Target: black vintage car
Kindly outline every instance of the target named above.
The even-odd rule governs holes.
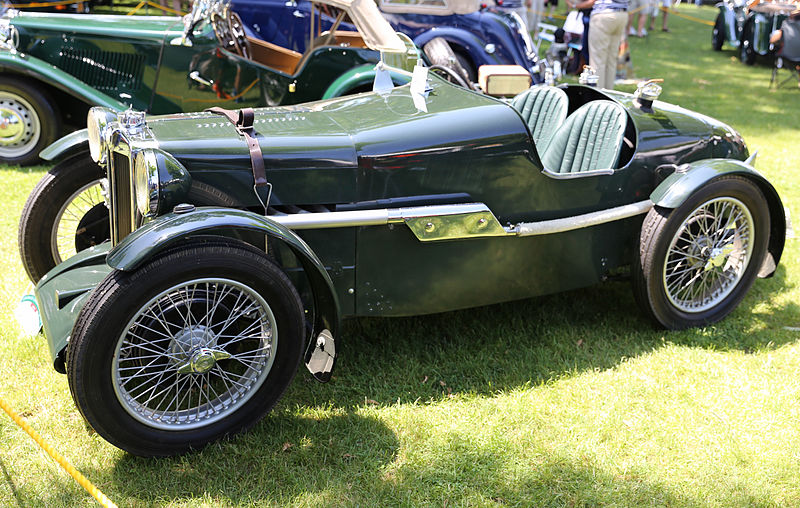
[[[775,1],[752,2],[748,4],[740,0],[725,0],[717,4],[719,11],[712,33],[712,46],[714,50],[720,51],[725,43],[739,50],[739,54],[741,61],[749,65],[754,64],[758,56],[768,56],[772,50],[769,40],[771,33],[780,28],[782,21],[788,17],[789,13],[798,8],[798,4],[793,2]]]
[[[775,189],[752,167],[744,141],[731,126],[658,100],[659,86],[646,83],[635,96],[583,86],[533,87],[509,103],[450,84],[418,67],[409,85],[296,106],[147,117],[97,108],[89,114],[89,139],[93,158],[106,169],[111,241],[84,250],[54,268],[37,283],[36,295],[54,367],[67,374],[71,393],[83,417],[104,439],[136,455],[178,454],[249,427],[269,412],[303,364],[317,380],[329,381],[338,351],[348,348],[339,320],[353,316],[409,316],[473,307],[588,286],[615,276],[630,276],[640,308],[659,325],[675,329],[714,323],[735,310],[757,278],[771,276],[781,258],[785,234],[784,209]],[[198,183],[228,198],[229,206],[198,207],[191,203],[191,189]]]

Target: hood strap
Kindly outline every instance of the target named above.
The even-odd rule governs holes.
[[[205,110],[205,111],[226,117],[233,124],[237,132],[245,138],[249,151],[255,187],[262,187],[268,185],[265,170],[264,160],[260,146],[256,138],[256,133],[254,127],[254,110],[251,108],[246,108],[235,111],[217,107],[213,107]]]

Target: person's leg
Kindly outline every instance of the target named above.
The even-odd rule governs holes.
[[[607,62],[610,58],[607,49],[609,45],[609,36],[607,26],[610,20],[611,13],[607,12],[604,12],[592,15],[590,24],[592,33],[589,39],[589,57],[592,66],[598,74],[598,87],[604,87],[605,81],[605,75],[607,71]],[[617,56],[615,52],[614,58]]]
[[[667,26],[667,22],[668,12],[670,6],[670,2],[665,0],[664,4],[664,8],[662,12],[662,31],[666,31],[665,32],[669,31]]]
[[[622,12],[612,12],[607,27],[607,40],[606,51],[607,57],[604,75],[601,79],[602,88],[613,89],[616,75],[616,71],[619,52],[619,47],[623,37],[626,24],[626,13]]]

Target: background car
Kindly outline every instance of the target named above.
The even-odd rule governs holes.
[[[409,50],[416,60],[416,49],[399,38],[371,2],[335,1],[335,5],[317,2],[335,20],[341,12],[340,23],[352,14],[352,31],[335,27],[332,37],[323,36],[319,23],[310,48],[302,53],[258,39],[224,3],[198,0],[187,17],[42,14],[5,10],[0,19],[0,111],[9,123],[0,140],[0,162],[25,164],[37,161],[39,152],[64,133],[81,125],[90,106],[104,106],[120,111],[129,107],[154,113],[197,111],[219,104],[246,106],[292,104],[361,90],[373,78],[362,73],[344,75],[349,69],[366,65],[373,68],[382,50],[403,60]],[[322,15],[318,12],[304,20],[308,25]]]
[[[478,80],[477,70],[481,65],[514,64],[522,66],[538,81],[538,69],[536,53],[525,24],[517,15],[504,13],[492,7],[481,7],[479,0],[446,0],[404,1],[382,0],[377,4],[394,29],[409,36],[419,48],[423,48],[429,61],[435,64],[449,66],[457,64],[465,79],[475,84]],[[311,2],[307,0],[292,1],[274,0],[234,0],[233,7],[261,38],[302,53],[310,39],[308,18],[311,10]],[[323,18],[323,27],[334,20]],[[442,41],[449,47],[442,47]]]
[[[779,28],[790,12],[797,8],[797,4],[786,2],[760,2],[748,8],[745,2],[737,0],[726,0],[717,4],[719,11],[712,33],[712,48],[720,51],[725,43],[733,47],[738,48],[741,61],[749,65],[755,63],[756,56],[766,56],[770,54],[771,50],[769,39],[771,33]]]
[[[339,319],[352,316],[406,316],[449,311],[573,289],[629,274],[642,310],[663,327],[676,329],[716,322],[735,309],[757,277],[771,276],[780,260],[786,235],[783,204],[772,186],[750,166],[747,147],[737,132],[721,122],[657,100],[659,89],[649,83],[635,96],[582,86],[536,87],[507,103],[418,73],[410,85],[307,104],[249,111],[156,116],[93,109],[88,121],[92,156],[108,170],[112,242],[85,250],[51,270],[37,285],[36,293],[53,364],[67,375],[72,395],[83,416],[105,440],[136,455],[178,454],[250,427],[278,401],[301,362],[321,382],[330,379],[337,352],[347,347]],[[198,208],[187,201],[196,180],[230,196],[237,206]]]

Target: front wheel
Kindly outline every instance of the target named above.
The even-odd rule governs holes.
[[[166,456],[180,454],[251,427],[275,405],[295,375],[304,349],[304,316],[299,295],[283,271],[262,252],[240,242],[211,240],[184,244],[155,258],[133,272],[112,271],[92,292],[76,322],[67,351],[68,383],[75,403],[90,426],[110,443],[137,456]]]
[[[110,239],[109,213],[105,201],[103,186],[105,171],[90,158],[88,152],[81,152],[55,165],[36,185],[24,205],[18,231],[18,239],[20,254],[25,270],[32,281],[37,282],[54,266],[85,249]],[[238,201],[209,185],[194,180],[186,198],[187,202],[200,206],[238,206]]]
[[[647,314],[668,329],[682,329],[714,323],[724,318],[739,304],[753,283],[766,253],[770,219],[766,200],[758,187],[747,179],[735,175],[716,179],[694,193],[680,206],[673,210],[653,208],[643,222],[638,255],[635,260],[633,271],[634,290],[638,303]]]

